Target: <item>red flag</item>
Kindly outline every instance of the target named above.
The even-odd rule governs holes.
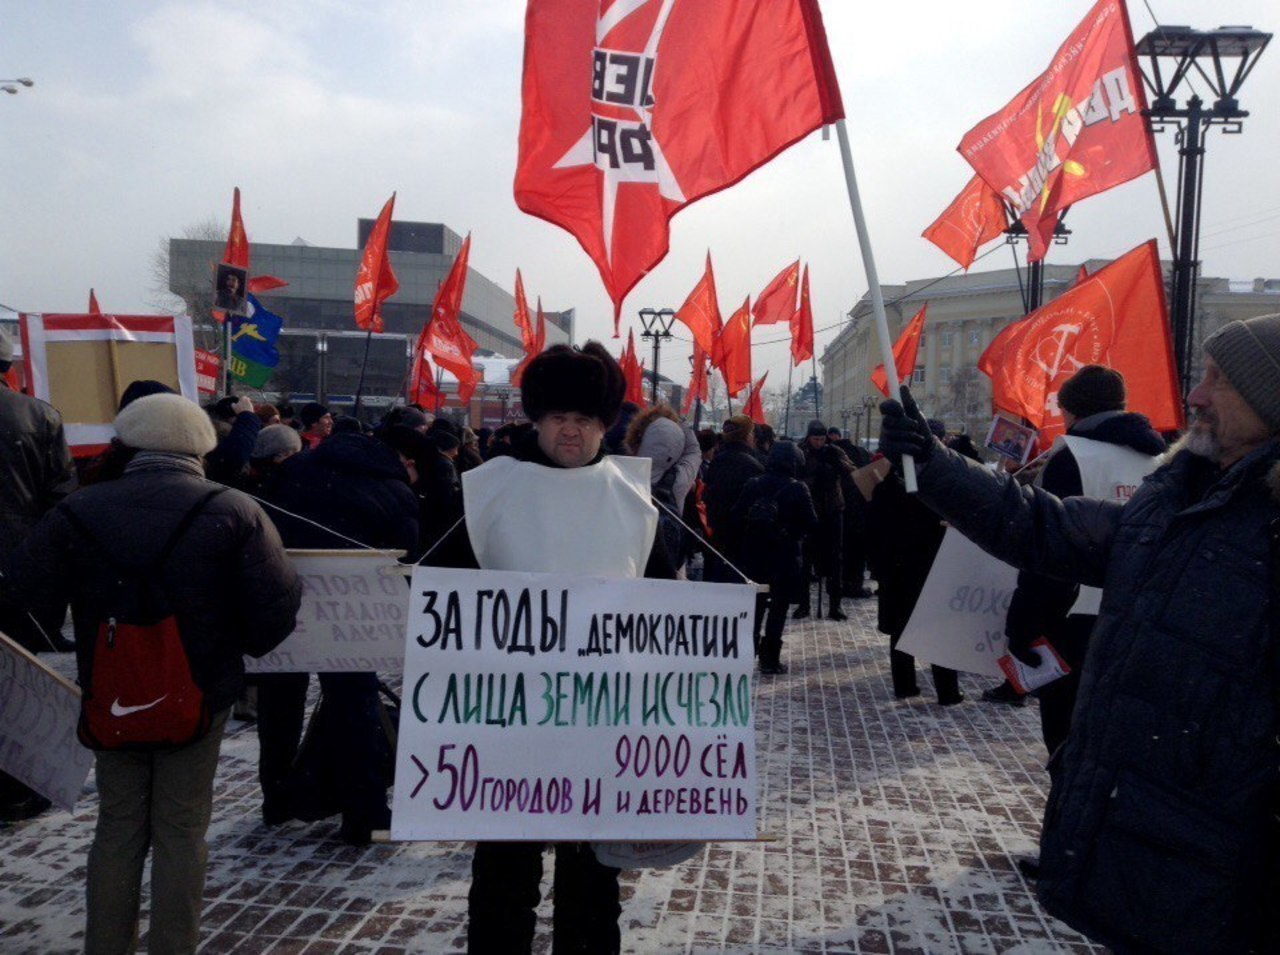
[[[782,270],[759,295],[753,310],[756,325],[767,325],[791,321],[796,311],[797,288],[800,277],[800,260],[796,261]]]
[[[928,304],[921,308],[900,333],[893,346],[894,363],[900,383],[909,383],[915,370],[920,342],[923,334]],[[879,364],[873,372],[871,378],[873,383],[886,397],[890,396],[887,375],[883,364]]]
[[[93,288],[91,288],[89,296],[88,311],[89,315],[101,315],[102,313]]]
[[[746,400],[742,413],[752,419],[756,424],[768,424],[765,414],[762,401],[762,389],[768,375],[767,371],[754,385],[751,389]]]
[[[814,353],[814,342],[813,319],[809,288],[809,274],[807,264],[803,272],[800,296],[800,305],[790,322],[792,340],[791,351],[794,365],[799,365],[804,361],[812,358]]]
[[[711,361],[720,369],[730,397],[735,397],[752,383],[750,337],[750,301],[747,297],[740,309],[733,314],[725,324],[718,339]]]
[[[707,254],[704,274],[676,314],[676,319],[685,324],[691,331],[697,348],[708,354],[713,350],[715,339],[722,326],[711,259],[708,250]]]
[[[1151,240],[1106,266],[1040,309],[1003,330],[979,359],[978,368],[992,378],[994,407],[1026,418],[1040,430],[1042,447],[1065,429],[1056,396],[1062,384],[1083,365],[1099,364],[1115,369],[1125,376],[1129,409],[1145,414],[1158,431],[1183,428],[1183,408],[1177,384],[1161,269],[1155,240]]]
[[[221,261],[248,270],[250,266],[250,246],[240,210],[240,191],[238,187],[233,188],[233,208],[228,236]],[[287,286],[288,282],[275,276],[265,275],[248,278],[247,290],[256,294]],[[225,320],[225,313],[219,310],[214,310],[211,315],[220,322]]]
[[[538,310],[537,329],[531,319],[523,284],[521,272],[517,268],[515,288],[515,302],[514,323],[521,333],[522,345],[524,356],[510,376],[511,383],[518,387],[522,379],[524,370],[530,360],[540,352],[542,347],[538,339],[539,334],[545,334],[540,303]]]
[[[708,355],[695,342],[692,363],[692,373],[689,387],[686,392],[685,400],[682,410],[682,414],[688,414],[695,401],[706,401],[708,397]]]
[[[1004,204],[997,193],[976,174],[941,215],[921,234],[967,271],[982,246],[1002,235],[1007,226],[1007,217]]]
[[[438,290],[433,304],[432,313],[420,336],[415,356],[414,381],[421,380],[416,366],[420,360],[424,362],[429,354],[439,366],[449,371],[457,378],[459,387],[459,400],[464,406],[469,403],[480,377],[472,363],[472,357],[477,345],[460,324],[460,316],[467,275],[469,252],[471,238],[469,233],[448,275]]]
[[[1072,286],[1081,285],[1088,277],[1088,272],[1086,266],[1082,263],[1079,267]]]
[[[355,322],[360,329],[381,333],[384,329],[381,307],[383,301],[396,293],[400,286],[392,269],[387,247],[395,200],[394,192],[384,205],[367,239],[355,283],[354,297],[355,307]]]
[[[629,329],[628,340],[621,357],[620,364],[626,383],[625,400],[633,402],[642,407],[646,404],[644,394],[644,384],[642,367],[637,357],[634,340],[634,329]]]
[[[253,293],[257,294],[288,286],[289,282],[274,276],[268,275],[252,276],[248,282],[248,290]]]
[[[729,186],[817,128],[842,118],[844,112],[816,0],[726,0],[690,3],[583,0],[529,0],[526,18],[522,113],[515,195],[519,208],[569,230],[595,262],[615,307],[615,335],[623,299],[632,287],[667,254],[670,218],[687,204]]]
[[[957,148],[977,173],[1009,202],[1027,228],[1031,260],[1043,259],[1060,212],[1075,202],[1125,182],[1157,167],[1156,150],[1143,113],[1147,105],[1124,0],[1099,0],[1057,52],[1048,69],[1027,86],[1001,110],[982,121],[964,136]]]
[[[419,341],[419,348],[411,371],[410,402],[424,408],[437,408],[441,404],[442,396],[436,382],[436,373],[427,355],[423,352]]]

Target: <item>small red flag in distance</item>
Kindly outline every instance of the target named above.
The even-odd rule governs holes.
[[[381,307],[383,301],[396,293],[400,287],[389,260],[388,241],[395,200],[394,192],[384,205],[367,239],[355,283],[354,296],[356,325],[361,329],[381,333],[384,329]]]
[[[764,410],[762,396],[763,387],[768,376],[767,371],[754,385],[750,391],[742,413],[748,416],[757,424],[766,424],[767,420]]]
[[[893,346],[894,363],[899,383],[910,383],[917,361],[919,347],[924,329],[928,307],[926,303],[902,330]],[[871,377],[874,384],[886,397],[890,396],[888,381],[884,366],[880,364],[874,370]]]
[[[1178,430],[1184,426],[1183,406],[1178,388],[1162,278],[1156,242],[1152,239],[1096,272],[1026,318],[1003,329],[980,358],[977,367],[992,379],[993,404],[996,409],[1027,418],[1040,432],[1040,446],[1044,447],[1066,429],[1056,397],[1061,385],[1085,364],[1101,364],[1125,376],[1128,409],[1147,415],[1156,430]]]
[[[798,287],[800,276],[800,260],[798,259],[778,273],[760,294],[753,309],[756,325],[769,325],[777,323],[789,323],[795,313]]]
[[[646,405],[644,392],[643,371],[636,352],[634,338],[634,329],[629,329],[628,340],[620,361],[620,365],[626,382],[625,400],[630,401],[641,407]]]
[[[91,315],[101,315],[102,313],[93,288],[91,288],[89,293],[88,312]]]
[[[921,235],[926,238],[966,270],[971,266],[981,247],[1002,235],[1007,226],[1007,216],[1004,204],[997,193],[976,174],[947,208]]]
[[[1143,112],[1147,105],[1124,0],[1099,0],[1062,45],[1047,70],[1029,84],[1003,108],[980,122],[963,137],[957,149],[979,176],[1010,203],[1027,228],[1031,260],[1042,259],[1051,241],[1059,213],[1074,203],[1140,176],[1159,165],[1152,135]]]
[[[800,305],[790,321],[792,339],[791,352],[794,366],[812,358],[814,353],[814,336],[812,308],[810,298],[809,272],[806,264],[803,272],[800,295]]]
[[[709,354],[714,347],[715,339],[721,328],[722,320],[718,305],[715,281],[709,250],[706,256],[704,273],[676,314],[676,318],[690,329],[697,347],[701,348],[703,352]]]
[[[614,306],[616,335],[624,297],[668,252],[670,218],[686,205],[733,184],[812,131],[845,115],[816,0],[718,0],[714,2],[602,2],[598,0],[531,0],[527,6],[518,162],[514,192],[519,208],[570,231],[595,263]]]
[[[750,335],[750,298],[727,320],[717,341],[717,350],[712,360],[720,370],[730,397],[735,397],[752,383]]]
[[[459,385],[458,398],[464,406],[469,403],[480,377],[471,361],[477,345],[459,323],[466,281],[471,238],[468,234],[446,278],[437,292],[430,317],[421,332],[415,358],[414,381],[420,380],[415,364],[431,356],[440,367],[452,372]]]

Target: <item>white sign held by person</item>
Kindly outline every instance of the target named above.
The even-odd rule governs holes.
[[[401,552],[365,551],[323,551],[289,550],[289,555],[302,582],[303,593],[295,630],[280,646],[260,659],[245,657],[246,669],[249,673],[382,671],[398,673],[403,663],[405,624],[408,605],[408,580],[404,568],[395,559]]]
[[[996,661],[1006,653],[1005,620],[1017,579],[1016,569],[987,554],[953,528],[948,528],[911,617],[899,643],[899,649],[933,665],[1004,679],[1005,675]]]
[[[392,840],[672,840],[755,839],[757,811],[754,720],[751,686],[754,591],[752,586],[508,572],[444,570],[418,567],[412,580],[391,833]]]
[[[77,688],[6,636],[0,633],[0,770],[14,777],[63,809],[73,810],[93,763],[93,754],[78,741],[77,730],[80,708],[80,693]]]

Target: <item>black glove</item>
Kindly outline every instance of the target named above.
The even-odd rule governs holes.
[[[903,403],[893,400],[887,400],[881,404],[882,423],[879,450],[896,465],[900,465],[903,455],[911,455],[918,465],[927,460],[936,445],[936,440],[930,430],[927,421],[918,408],[908,389],[904,386],[902,390]]]

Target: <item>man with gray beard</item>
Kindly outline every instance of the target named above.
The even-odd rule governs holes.
[[[1272,908],[1280,890],[1280,744],[1277,733],[1280,669],[1277,626],[1280,608],[1280,314],[1229,323],[1205,340],[1205,377],[1186,399],[1193,414],[1188,434],[1126,504],[1080,497],[1063,499],[989,472],[942,447],[911,400],[885,402],[881,450],[896,463],[907,453],[917,461],[921,499],[985,549],[1019,568],[1104,588],[1069,735],[1056,754],[1043,828],[1038,894],[1047,911],[1117,952],[1259,952],[1280,950],[1280,931]]]

